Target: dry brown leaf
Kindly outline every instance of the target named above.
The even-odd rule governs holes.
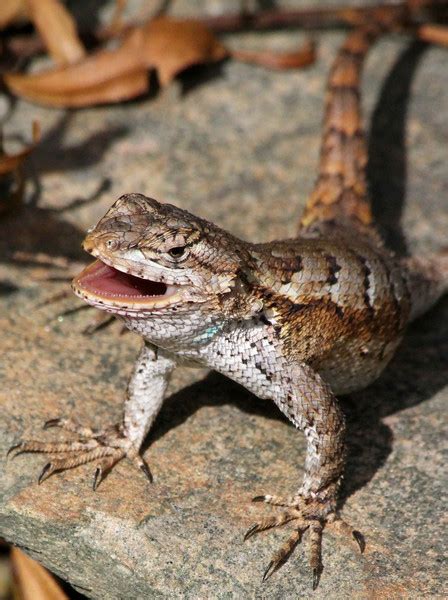
[[[48,52],[57,63],[63,65],[74,63],[84,58],[86,54],[84,47],[78,36],[75,21],[64,6],[57,0],[25,0],[29,15],[39,33],[43,39]]]
[[[145,92],[148,87],[147,71],[142,61],[141,46],[142,48],[141,30],[136,30],[128,36],[120,47],[115,50],[103,50],[89,56],[75,65],[59,68],[32,75],[20,75],[12,74],[4,76],[5,82],[13,92],[30,100],[51,106],[66,107],[79,107],[110,102],[117,102],[135,97]]]
[[[134,28],[125,38],[120,46],[114,50],[102,50],[73,65],[30,75],[9,74],[4,76],[5,84],[16,94],[42,104],[61,107],[78,107],[111,102],[117,102],[135,97],[147,91],[148,87],[147,71],[152,68],[157,70],[161,85],[167,85],[177,74],[191,65],[216,61],[220,60],[228,56],[228,50],[203,26],[194,22],[164,18],[158,18],[141,27]]]
[[[148,88],[148,78],[145,71],[135,71],[137,72],[122,75],[110,79],[97,85],[93,85],[87,88],[60,91],[48,89],[47,82],[43,80],[43,85],[40,89],[40,81],[29,83],[33,84],[27,90],[27,81],[17,82],[15,92],[28,99],[47,106],[79,108],[107,103],[116,103],[134,98],[146,92]],[[36,89],[32,88],[36,82]],[[14,89],[12,84],[10,89]]]
[[[310,42],[298,51],[286,53],[229,51],[208,28],[196,21],[158,17],[139,27],[134,27],[115,50],[100,50],[75,64],[31,75],[9,74],[4,76],[5,84],[16,94],[36,102],[57,107],[82,107],[96,104],[118,102],[135,97],[147,91],[149,83],[147,72],[151,69],[156,70],[161,85],[166,86],[182,71],[194,65],[216,62],[230,56],[246,61],[277,69],[298,68],[312,63],[315,59],[314,45]]]
[[[143,29],[144,35],[143,56],[146,66],[157,70],[160,83],[164,87],[179,73],[189,67],[194,65],[219,61],[229,56],[229,51],[215,36],[211,31],[201,24],[195,21],[175,19],[167,17],[159,17],[148,22]]]
[[[0,0],[0,29],[1,29],[7,26],[11,23],[22,18],[26,17],[26,13],[27,14],[25,5],[24,0]]]
[[[15,171],[20,167],[24,160],[34,149],[40,138],[40,128],[37,122],[33,122],[33,142],[17,154],[8,154],[4,152],[3,145],[3,140],[0,140],[0,177]]]
[[[68,596],[63,591],[52,575],[42,566],[17,548],[12,548],[11,555],[11,559],[15,584],[14,589],[14,596],[15,600],[68,600]]]

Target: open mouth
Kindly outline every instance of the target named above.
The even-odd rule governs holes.
[[[140,278],[123,272],[106,264],[100,260],[96,260],[79,274],[73,281],[73,287],[75,292],[87,301],[99,301],[106,304],[119,307],[125,305],[129,307],[136,305],[141,307],[167,303],[168,299],[172,300],[178,290],[175,286]]]

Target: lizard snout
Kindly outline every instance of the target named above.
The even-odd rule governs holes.
[[[91,254],[94,249],[95,245],[90,237],[91,236],[87,236],[83,242],[82,241],[82,246],[85,251]]]

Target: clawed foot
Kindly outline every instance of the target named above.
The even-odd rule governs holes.
[[[119,426],[104,430],[94,430],[90,428],[84,427],[69,419],[60,418],[50,420],[45,423],[44,429],[57,427],[78,435],[80,440],[72,441],[45,442],[33,440],[22,441],[9,449],[8,455],[16,456],[22,453],[31,452],[55,455],[44,467],[38,479],[39,485],[54,473],[64,471],[94,461],[98,461],[93,480],[93,489],[95,490],[106,475],[119,461],[126,457],[131,459],[138,468],[142,471],[151,483],[152,477],[149,467],[132,444],[124,435]]]
[[[293,531],[289,538],[273,556],[263,575],[263,582],[284,564],[292,553],[297,544],[301,542],[304,533],[309,529],[309,562],[313,575],[313,591],[317,588],[323,567],[321,558],[322,544],[322,536],[324,527],[355,540],[359,547],[361,554],[364,550],[365,542],[361,533],[353,528],[334,513],[326,514],[325,504],[311,498],[306,499],[300,496],[284,499],[274,496],[266,495],[253,498],[253,502],[264,502],[271,505],[286,508],[281,514],[266,518],[252,525],[246,533],[244,539],[248,539],[259,532],[292,523],[294,527]]]

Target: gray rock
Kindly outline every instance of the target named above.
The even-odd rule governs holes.
[[[299,211],[312,187],[317,165],[325,77],[343,34],[319,34],[319,62],[307,71],[278,73],[234,63],[188,75],[158,95],[123,105],[66,113],[18,101],[5,130],[27,136],[32,118],[40,120],[45,137],[28,168],[40,178],[38,207],[28,206],[0,221],[1,388],[0,453],[0,536],[20,546],[89,597],[107,599],[135,598],[443,598],[442,561],[445,544],[439,524],[443,514],[444,403],[448,395],[448,304],[447,299],[411,328],[395,359],[377,384],[342,401],[349,418],[350,456],[343,497],[345,517],[362,530],[368,543],[363,557],[352,544],[325,535],[324,569],[319,589],[312,594],[305,543],[272,578],[262,585],[261,574],[288,531],[278,531],[243,542],[243,532],[268,509],[250,503],[251,496],[265,492],[290,493],[300,481],[305,449],[304,440],[274,409],[218,375],[179,369],[145,452],[156,478],[152,487],[126,462],[121,463],[94,493],[91,489],[92,465],[54,476],[39,487],[35,480],[46,459],[28,455],[5,461],[6,449],[24,435],[48,440],[58,433],[39,430],[45,419],[72,414],[82,422],[98,426],[119,421],[126,382],[140,341],[130,334],[120,336],[116,326],[87,339],[79,333],[91,317],[86,311],[46,324],[57,308],[53,305],[37,308],[37,304],[64,285],[33,280],[38,270],[13,266],[6,258],[7,249],[37,250],[81,259],[80,242],[87,227],[94,223],[120,193],[136,191],[182,206],[246,238],[259,241],[293,235]],[[423,252],[445,244],[448,225],[446,159],[448,90],[446,84],[446,50],[431,48],[424,52],[404,39],[387,37],[371,52],[364,78],[366,116],[371,129],[369,175],[378,215],[396,248],[404,245],[394,228],[400,218],[409,248]],[[228,42],[236,47],[295,47],[304,37],[301,32],[229,35]],[[106,178],[111,186],[96,201],[66,213],[50,210],[93,194]],[[64,308],[76,306],[76,299],[66,299]]]

